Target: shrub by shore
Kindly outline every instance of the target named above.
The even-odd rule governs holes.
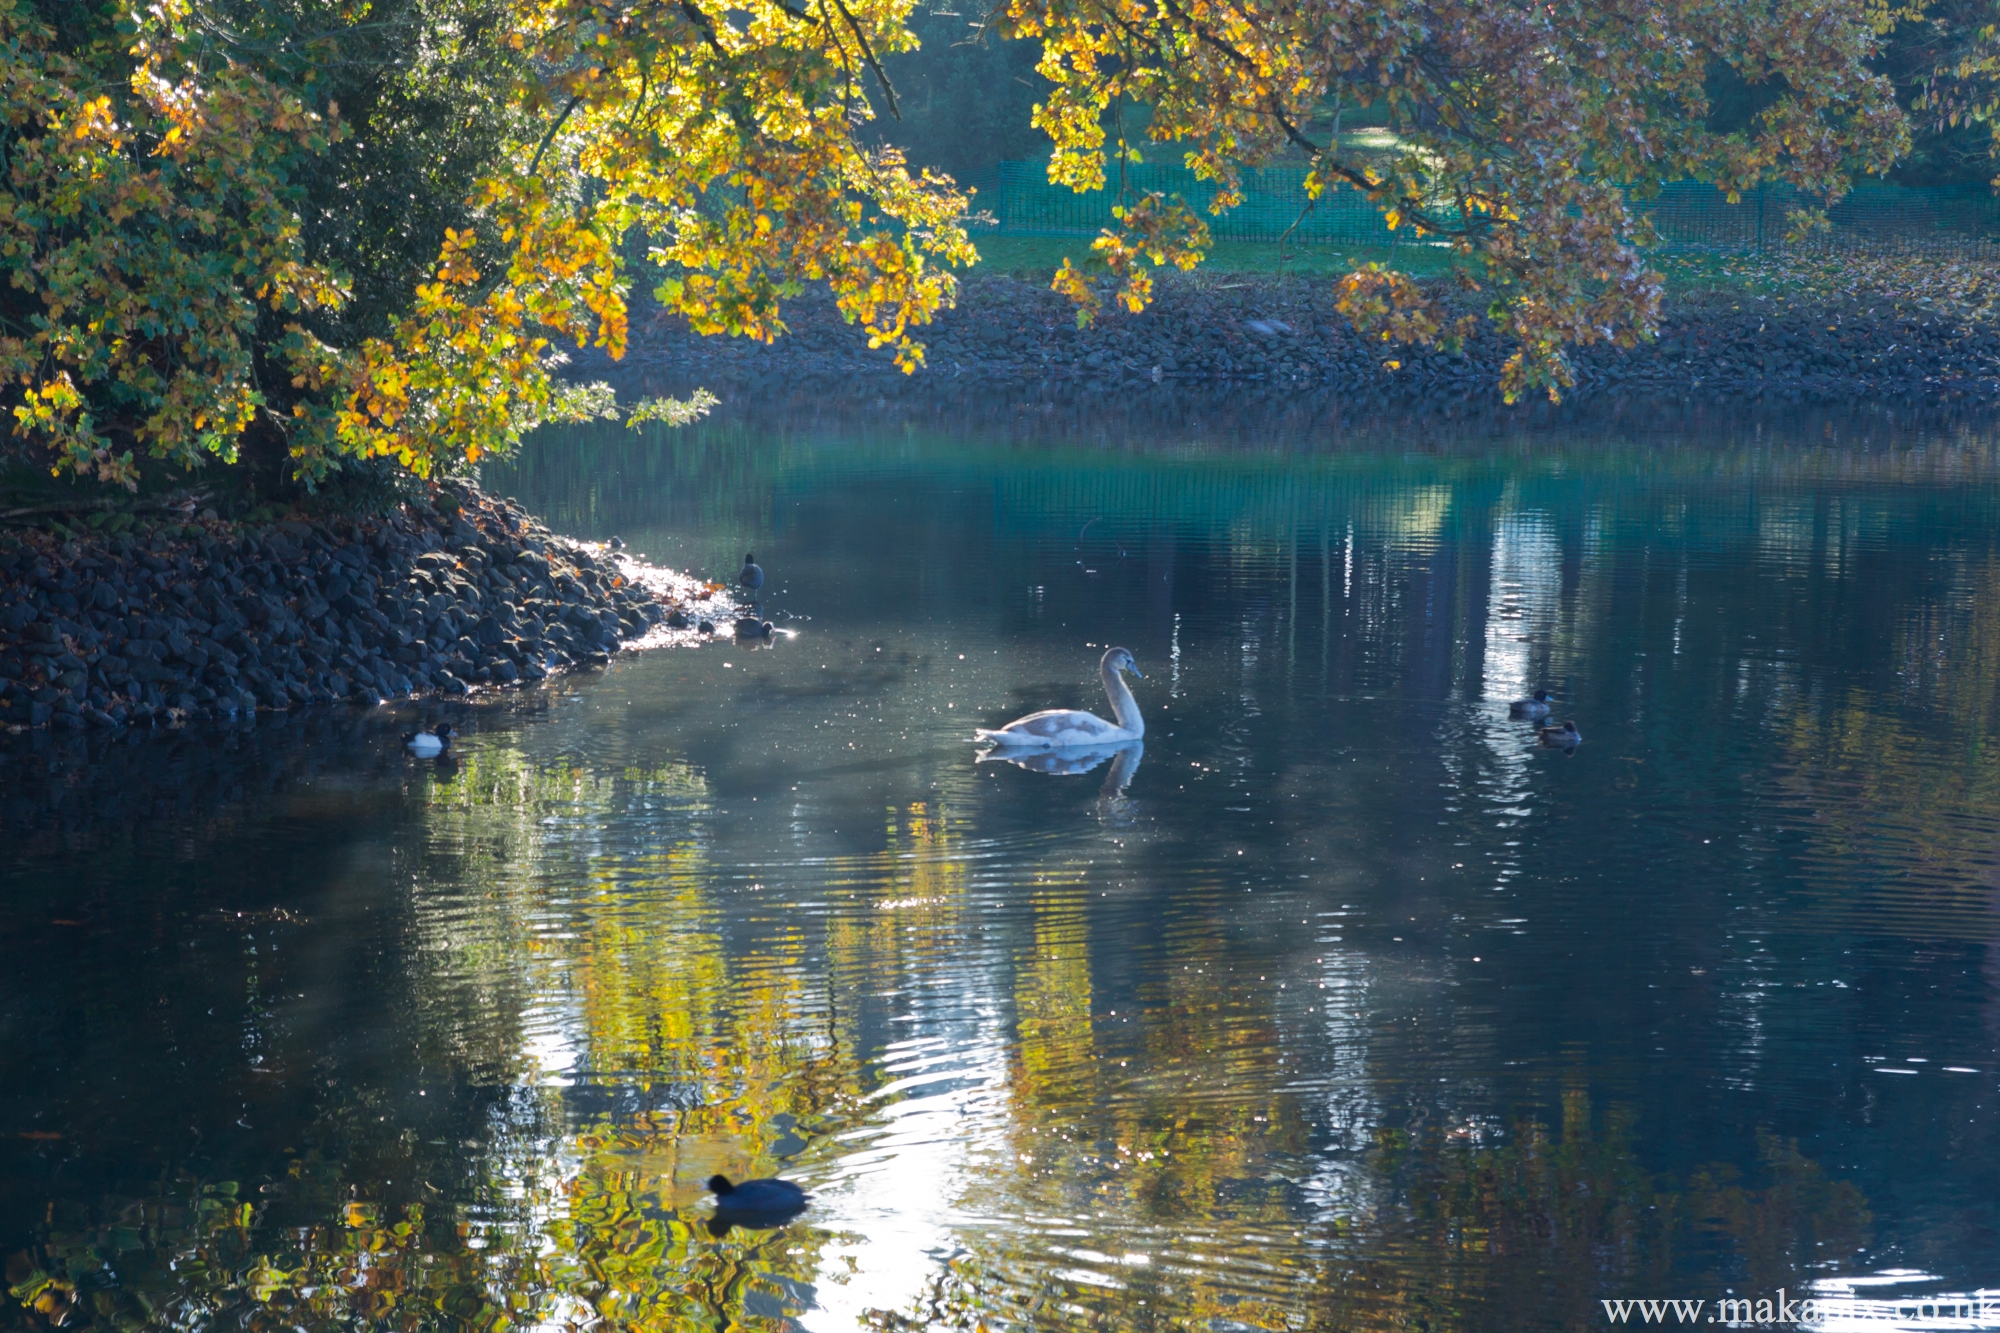
[[[33,529],[0,532],[0,723],[12,726],[114,727],[341,701],[367,703],[426,694],[457,695],[537,681],[559,672],[604,663],[610,654],[648,635],[670,639],[675,607],[726,609],[717,586],[627,560],[611,551],[553,534],[514,504],[456,485],[438,490],[433,506],[410,502],[379,518],[231,524],[212,517],[160,523],[125,520],[65,535]]]

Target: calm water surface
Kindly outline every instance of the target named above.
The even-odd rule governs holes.
[[[452,765],[404,760],[387,710],[106,746],[40,738],[5,751],[0,879],[9,968],[0,983],[0,1247],[12,1291],[0,1327],[312,1329],[1599,1328],[1602,1298],[1752,1294],[1901,1265],[1954,1289],[2000,1283],[2000,778],[1986,744],[2000,717],[2000,431],[1638,422],[1509,433],[1438,422],[1339,436],[1063,418],[881,421],[798,410],[647,438],[619,430],[544,438],[497,485],[569,528],[726,576],[749,548],[772,574],[765,607],[788,637],[626,655],[598,677],[448,715],[468,734]],[[1041,706],[1104,706],[1093,667],[1112,642],[1136,653],[1145,746],[1077,775],[975,762],[969,732]],[[815,1203],[789,1228],[711,1235],[702,1181],[715,1172],[797,1178]],[[1586,736],[1573,755],[1540,747],[1505,704],[1545,685]]]

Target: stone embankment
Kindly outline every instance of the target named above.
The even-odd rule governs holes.
[[[1485,325],[1458,355],[1361,338],[1336,309],[1331,278],[1163,280],[1155,304],[1136,316],[1108,307],[1090,330],[1078,330],[1068,300],[1036,283],[977,276],[965,282],[958,307],[918,333],[930,350],[919,381],[1064,381],[1135,388],[1168,380],[1241,381],[1328,387],[1383,401],[1491,396],[1512,346]],[[1711,295],[1669,303],[1657,340],[1629,350],[1603,345],[1573,349],[1574,399],[1626,395],[1760,396],[1821,402],[1882,397],[1965,400],[2000,399],[2000,327],[1891,310],[1888,302],[1788,303],[1769,298]],[[670,316],[656,315],[628,354],[630,368],[747,384],[900,378],[886,350],[872,351],[824,298],[808,296],[787,306],[792,333],[769,347],[738,339],[696,337]],[[602,374],[601,362],[579,369]]]
[[[61,536],[33,529],[0,532],[0,725],[114,727],[348,700],[367,703],[424,694],[455,695],[539,680],[566,669],[603,663],[622,646],[686,620],[680,605],[711,604],[718,588],[624,560],[612,552],[551,534],[517,507],[466,488],[444,488],[432,505],[408,504],[388,517],[237,525],[214,519],[132,526],[130,514],[99,531]]]

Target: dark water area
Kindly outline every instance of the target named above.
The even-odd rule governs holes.
[[[1607,1298],[1723,1298],[1908,1267],[1936,1291],[2000,1283],[2000,784],[1986,742],[2000,718],[2000,429],[1976,419],[1672,405],[1570,418],[1367,414],[1280,399],[841,401],[772,392],[685,432],[553,431],[484,481],[564,529],[726,578],[755,550],[777,639],[620,655],[608,670],[489,702],[327,713],[142,739],[16,737],[1,754],[0,1223],[5,1328],[752,1328],[1603,1328]],[[1069,775],[976,760],[970,732],[1044,706],[1106,708],[1094,666],[1112,643],[1135,653],[1146,741]],[[703,1182],[714,1172],[798,1179],[814,1201],[789,1227],[712,1234]],[[1585,739],[1547,748],[1507,704],[1545,686]],[[396,735],[419,719],[451,720],[466,735],[448,761],[406,759]]]

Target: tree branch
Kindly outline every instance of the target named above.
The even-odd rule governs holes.
[[[843,0],[833,0],[834,6],[842,16],[860,45],[864,59],[876,77],[888,101],[888,108],[892,117],[900,121],[899,101],[893,86],[875,54],[866,36]]]
[[[689,0],[680,0],[679,8],[701,31],[710,47],[719,55],[726,58],[728,53],[721,45],[712,22],[707,15]]]
[[[535,175],[544,154],[563,125],[584,96],[578,92],[569,102],[542,140],[531,162],[526,174],[530,176]]]

